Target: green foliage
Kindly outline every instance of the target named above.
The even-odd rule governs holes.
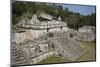
[[[18,23],[21,17],[14,15],[12,17],[12,25],[14,25]]]
[[[31,19],[33,14],[34,13],[30,13],[28,12],[24,14],[23,13],[23,17],[28,17],[26,18]]]
[[[68,20],[68,26],[75,29],[78,29],[79,22],[80,16],[79,14],[72,14],[68,17],[67,22]]]

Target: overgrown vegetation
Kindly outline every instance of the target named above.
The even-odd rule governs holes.
[[[63,20],[64,21],[67,23],[68,27],[75,29],[79,29],[78,28],[83,26],[86,25],[90,25],[95,26],[96,25],[95,21],[96,23],[96,15],[97,14],[93,13],[90,15],[85,16],[83,15],[78,14],[80,13],[75,13],[68,10],[70,9],[66,8],[63,8],[63,6],[58,4],[52,3],[53,4],[49,3],[41,3],[27,2],[15,1],[12,5],[12,24],[14,25],[18,23],[21,18],[26,17],[30,19],[31,19],[32,15],[36,13],[38,14],[39,13],[44,12],[53,16],[56,18],[59,16],[61,16],[61,17]]]

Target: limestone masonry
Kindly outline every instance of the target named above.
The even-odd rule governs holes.
[[[55,18],[50,15],[43,13],[42,13],[38,15],[36,14],[34,14],[30,20],[27,18],[25,18],[21,19],[19,23],[17,24],[16,25],[16,29],[18,29],[17,31],[13,32],[12,33],[12,39],[11,54],[12,58],[11,56],[11,61],[12,65],[21,65],[32,64],[36,64],[45,59],[53,55],[55,55],[60,56],[64,58],[68,58],[69,61],[74,61],[76,60],[86,52],[86,51],[81,48],[76,40],[76,39],[78,40],[91,41],[95,40],[95,32],[94,34],[95,28],[93,27],[94,28],[90,27],[89,28],[85,27],[87,28],[84,27],[79,29],[79,31],[76,31],[68,28],[66,22],[62,21],[61,17],[59,15],[58,19],[52,19]],[[93,33],[89,35],[89,33],[87,34],[83,34],[86,33],[88,31]],[[72,37],[68,36],[72,33],[74,36]],[[89,39],[85,38],[85,35],[87,38],[87,36],[92,39]]]

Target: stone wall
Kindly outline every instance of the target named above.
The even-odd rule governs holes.
[[[73,39],[75,39],[75,40],[81,40],[81,41],[95,41],[96,38],[96,34],[95,33],[96,33],[94,30],[93,31],[91,30],[91,32],[89,32],[88,30],[85,29],[86,31],[83,31],[83,30],[81,32],[77,30],[71,29],[69,27],[68,29],[67,32],[69,34],[70,37],[70,34],[74,35],[72,37]],[[87,30],[88,32],[86,32]],[[89,30],[90,30],[90,29]]]
[[[31,63],[35,64],[38,63],[43,60],[55,54],[55,51],[51,50],[53,51],[50,51],[41,55],[37,57],[32,59],[33,62]]]

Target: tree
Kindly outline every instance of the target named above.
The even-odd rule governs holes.
[[[76,14],[71,14],[68,18],[67,23],[68,21],[68,27],[75,29],[78,29],[79,19],[80,19],[80,15]]]

